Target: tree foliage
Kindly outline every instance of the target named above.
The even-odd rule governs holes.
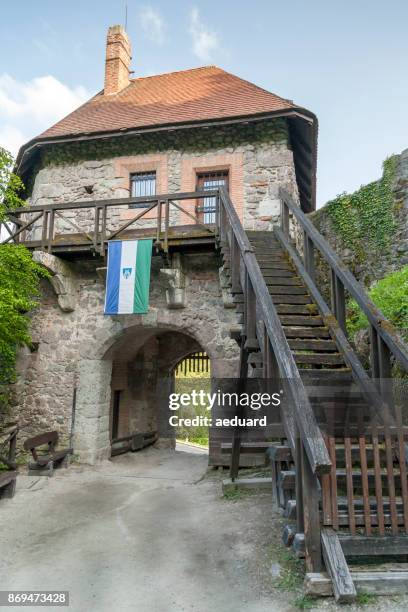
[[[29,326],[30,322],[29,313],[36,307],[39,294],[39,278],[48,276],[46,270],[34,262],[30,253],[24,246],[8,243],[0,245],[0,414],[4,412],[8,405],[10,397],[9,386],[16,378],[15,367],[17,354],[19,347],[30,344]],[[6,213],[23,204],[19,194],[23,188],[20,178],[12,172],[12,158],[10,154],[0,147],[0,221],[6,219]]]
[[[408,339],[408,266],[406,266],[395,272],[389,274],[374,284],[368,293],[371,299],[382,312],[386,318],[390,320],[401,333],[405,339]],[[351,334],[361,329],[368,327],[368,322],[364,314],[354,300],[351,300],[348,305],[348,328]]]

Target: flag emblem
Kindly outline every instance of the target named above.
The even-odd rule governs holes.
[[[104,313],[108,315],[129,314],[147,314],[149,303],[150,273],[153,240],[140,240],[112,241],[108,242],[108,259],[105,304]]]

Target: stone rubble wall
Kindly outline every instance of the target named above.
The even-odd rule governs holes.
[[[48,281],[43,282],[41,305],[32,315],[31,335],[36,351],[23,350],[18,363],[19,381],[16,385],[17,409],[21,433],[18,439],[22,442],[28,437],[46,430],[57,429],[60,433],[63,441],[67,441],[70,434],[74,390],[89,370],[90,388],[98,384],[98,377],[110,377],[108,365],[104,367],[104,358],[112,360],[123,359],[126,351],[135,354],[145,341],[145,334],[175,330],[191,337],[210,355],[214,376],[220,377],[236,376],[239,346],[229,336],[229,329],[236,321],[235,310],[224,308],[219,281],[219,262],[216,254],[184,255],[183,267],[186,280],[185,308],[168,310],[166,299],[167,280],[160,273],[163,263],[161,257],[153,257],[149,312],[145,315],[103,316],[105,286],[96,271],[97,263],[87,262],[73,262],[70,267],[76,286],[75,310],[63,313],[54,290]],[[95,387],[94,395],[89,391],[81,415],[77,405],[75,432],[79,430],[86,441],[88,427],[101,432],[101,439],[106,439],[106,430],[109,426],[109,416],[100,412],[100,407],[110,401],[105,396],[101,399]],[[154,415],[145,415],[140,423],[154,422]],[[111,346],[120,341],[122,345],[115,355]],[[157,367],[153,351],[151,368]],[[110,378],[104,383],[110,386]]]
[[[231,195],[247,229],[269,229],[279,216],[278,190],[282,185],[297,198],[296,179],[287,123],[283,118],[239,126],[184,130],[133,137],[124,137],[101,141],[54,145],[45,153],[31,187],[30,204],[35,205],[129,197],[129,170],[134,160],[136,170],[138,162],[144,170],[157,169],[158,193],[160,187],[170,193],[184,191],[187,184],[194,191],[196,169],[208,170],[213,168],[215,160],[217,168],[230,167]],[[93,230],[93,209],[66,211],[63,215],[88,232]],[[138,212],[122,208],[109,208],[108,221],[110,229],[116,228],[128,218]],[[57,232],[75,233],[73,226],[57,217],[55,223]],[[155,226],[155,219],[147,218],[136,223],[134,227]],[[180,213],[173,209],[171,223],[180,223]],[[35,236],[40,237],[40,226],[37,222]],[[153,167],[148,169],[150,158]],[[184,219],[184,223],[192,222]]]
[[[389,252],[385,252],[378,248],[370,247],[367,241],[364,258],[358,258],[352,247],[344,245],[341,237],[334,227],[333,222],[325,206],[308,215],[310,219],[340,257],[344,263],[353,273],[360,282],[367,286],[371,285],[375,280],[379,280],[389,273],[397,270],[408,264],[408,148],[397,157],[392,189],[394,201],[392,212],[394,227]],[[326,268],[322,265],[319,276],[322,283],[327,275]]]

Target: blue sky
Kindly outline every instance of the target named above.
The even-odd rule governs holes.
[[[133,45],[133,70],[141,76],[210,64],[215,64],[312,110],[319,117],[318,201],[320,205],[343,191],[349,191],[380,176],[382,159],[408,147],[408,123],[406,110],[408,105],[408,2],[404,0],[295,0],[284,3],[280,0],[206,0],[191,2],[187,0],[159,0],[149,3],[129,0],[127,29]],[[24,0],[3,6],[0,30],[0,144],[16,152],[21,143],[35,135],[66,114],[103,86],[105,39],[107,26],[124,22],[125,2],[121,0],[71,0],[67,2]]]

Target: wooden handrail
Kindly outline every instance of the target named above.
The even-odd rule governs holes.
[[[314,413],[287,340],[252,247],[225,187],[220,187],[220,205],[224,210],[235,238],[261,312],[267,334],[271,343],[281,376],[285,379],[290,379],[294,382],[287,386],[291,393],[296,424],[313,473],[322,474],[330,471],[331,463],[327,449],[320,429],[316,421]],[[220,213],[219,218],[223,218]]]
[[[165,204],[165,224],[164,251],[168,250],[168,237],[170,218],[169,207],[173,206],[178,209],[182,210],[176,201],[196,200],[205,199],[211,197],[218,199],[219,193],[218,189],[213,190],[186,192],[137,197],[121,198],[102,200],[54,203],[41,206],[21,207],[7,213],[20,223],[15,215],[25,215],[30,212],[36,214],[29,222],[24,224],[14,233],[9,232],[10,236],[3,242],[9,242],[16,239],[23,231],[31,227],[39,218],[43,217],[42,232],[42,247],[52,253],[54,234],[54,222],[55,216],[61,217],[62,213],[72,210],[89,209],[94,212],[93,217],[93,236],[83,231],[71,220],[64,217],[65,222],[76,228],[78,232],[84,234],[93,244],[94,250],[104,256],[107,241],[117,237],[125,230],[155,208],[157,208],[157,243],[160,239],[162,216],[162,205]],[[130,206],[141,210],[136,216],[128,220],[119,227],[108,233],[107,226],[107,209],[122,206]],[[184,209],[184,213],[211,234],[215,232],[208,227]],[[101,232],[99,227],[102,220],[102,227]]]
[[[398,334],[396,330],[383,314],[370,299],[361,285],[340,259],[320,233],[293,200],[289,193],[281,187],[280,192],[280,197],[283,203],[292,213],[299,223],[302,229],[318,250],[335,274],[341,281],[346,289],[355,300],[362,310],[371,324],[388,347],[391,352],[404,369],[408,372],[408,348]]]
[[[11,215],[33,212],[57,210],[63,210],[84,208],[107,207],[112,207],[124,205],[144,205],[148,206],[154,202],[160,200],[164,201],[169,200],[190,200],[218,196],[218,189],[213,190],[162,194],[151,196],[105,199],[103,200],[89,200],[61,203],[55,203],[51,204],[17,208],[10,212]]]
[[[295,249],[291,244],[281,229],[275,229],[275,234],[289,255],[299,274],[306,285],[312,298],[318,307],[325,323],[329,329],[347,364],[350,368],[354,378],[360,387],[368,402],[374,409],[378,415],[381,415],[386,407],[383,399],[378,392],[377,388],[363,367],[358,357],[351,346],[345,334],[334,317],[330,309],[326,303],[314,281],[308,273]]]

